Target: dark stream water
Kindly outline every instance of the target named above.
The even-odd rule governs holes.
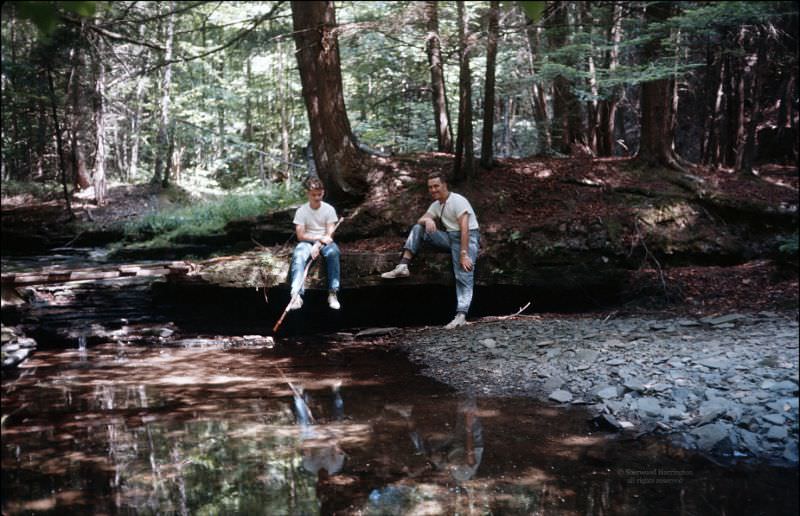
[[[594,430],[581,409],[564,409],[523,399],[478,397],[458,393],[424,376],[386,341],[358,341],[340,334],[277,338],[274,346],[225,348],[204,333],[203,346],[154,346],[77,338],[71,349],[57,349],[44,342],[17,373],[4,378],[2,388],[2,514],[593,514],[797,514],[797,471],[755,465],[721,466],[656,439],[623,437]],[[191,328],[182,327],[182,338],[192,337]]]

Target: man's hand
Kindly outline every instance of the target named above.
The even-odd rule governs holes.
[[[436,225],[434,221],[429,218],[425,218],[421,220],[424,224],[426,233],[430,234],[435,232],[436,230]]]
[[[463,270],[468,272],[472,270],[474,265],[471,258],[470,258],[468,254],[464,253],[462,253],[460,257],[460,266],[461,266]]]
[[[324,235],[320,240],[321,243],[322,241],[322,245],[327,245],[333,242],[333,240],[330,236]]]
[[[312,260],[314,260],[319,256],[320,252],[321,245],[321,241],[317,241],[312,247],[311,252],[311,256]]]

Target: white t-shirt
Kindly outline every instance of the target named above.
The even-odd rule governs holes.
[[[431,216],[434,220],[441,219],[442,223],[447,231],[459,231],[460,227],[458,221],[459,216],[466,212],[469,213],[469,230],[478,229],[479,227],[475,213],[468,200],[459,194],[451,192],[445,202],[443,207],[438,200],[433,202],[425,213]]]
[[[322,202],[319,208],[315,210],[310,207],[310,203],[307,202],[298,208],[294,217],[293,223],[297,225],[301,225],[305,226],[305,233],[308,238],[319,239],[325,236],[327,224],[336,223],[338,219],[335,209],[328,203]]]

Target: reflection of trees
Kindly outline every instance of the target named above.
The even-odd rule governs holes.
[[[108,441],[116,466],[125,465],[119,473],[120,508],[148,508],[153,511],[198,514],[246,513],[251,514],[278,514],[286,512],[315,513],[317,509],[314,479],[300,472],[297,451],[297,438],[291,421],[288,417],[283,423],[242,423],[216,420],[187,422],[177,426],[154,423],[130,430],[115,431],[115,441]]]

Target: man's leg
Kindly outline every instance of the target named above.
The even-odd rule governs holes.
[[[470,271],[463,270],[460,264],[460,232],[449,232],[451,257],[452,258],[456,287],[457,312],[456,317],[447,327],[451,328],[462,325],[464,322],[472,301],[474,286],[474,276],[475,266],[479,249],[479,236],[477,231],[471,230],[468,245],[468,254],[472,261],[474,268]]]
[[[449,240],[446,232],[438,230],[432,233],[427,233],[423,224],[415,224],[411,230],[404,245],[404,249],[401,261],[393,270],[382,274],[382,278],[391,279],[409,276],[408,264],[413,257],[417,255],[423,243],[427,244],[442,250],[449,250]]]
[[[304,282],[303,273],[307,262],[311,254],[312,244],[305,242],[299,242],[295,248],[293,253],[290,271],[291,298],[298,294],[302,296],[304,292]]]
[[[333,241],[322,248],[321,253],[326,263],[328,290],[328,303],[331,308],[338,310],[340,306],[337,295],[340,285],[340,249]]]

